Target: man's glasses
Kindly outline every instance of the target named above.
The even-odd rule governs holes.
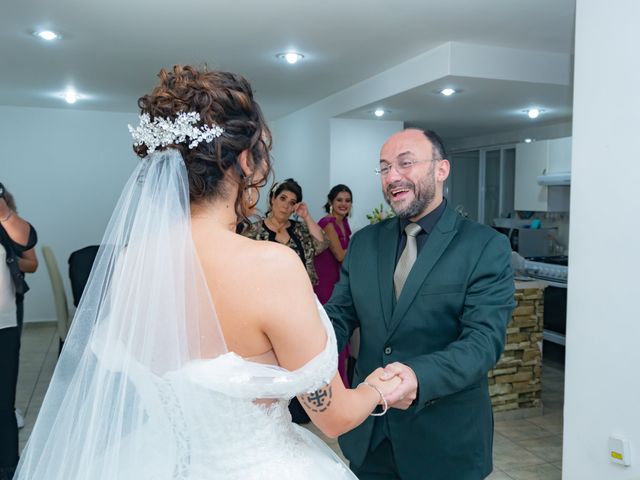
[[[374,170],[377,175],[385,176],[389,174],[392,168],[396,167],[395,168],[398,173],[403,174],[407,172],[417,163],[429,161],[434,161],[441,160],[436,158],[421,160],[417,160],[411,159],[405,158],[407,159],[402,159],[395,164],[385,163],[387,162],[381,162],[379,167]]]

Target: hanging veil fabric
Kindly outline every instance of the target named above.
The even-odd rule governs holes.
[[[287,471],[296,479],[309,471],[309,462],[317,461],[312,478],[353,478],[342,463],[290,423],[286,407],[288,400],[297,393],[310,392],[331,381],[337,369],[336,339],[325,313],[320,310],[327,334],[326,349],[293,373],[279,367],[256,364],[228,352],[192,239],[187,171],[179,151],[172,149],[153,153],[141,161],[127,183],[109,225],[33,431],[21,459],[15,478],[21,480],[112,480],[238,478],[284,478]],[[235,454],[239,448],[253,451],[248,468],[246,456]],[[254,399],[276,399],[262,405]]]
[[[141,161],[126,185],[105,234],[83,297],[51,382],[39,416],[20,464],[16,478],[35,479],[79,479],[120,478],[125,456],[140,462],[149,461],[171,463],[178,452],[172,442],[175,419],[165,413],[177,395],[162,378],[169,372],[179,369],[189,361],[216,356],[227,352],[191,239],[189,197],[186,168],[178,151],[168,150],[155,153]],[[140,444],[152,430],[167,440],[161,450],[152,452],[149,445]]]

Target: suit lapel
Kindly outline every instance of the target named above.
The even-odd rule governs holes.
[[[394,289],[393,284],[393,274],[395,267],[395,260],[399,234],[398,219],[394,218],[387,221],[381,226],[379,234],[378,255],[378,282],[380,291],[379,295],[385,323],[388,328],[392,318]]]
[[[413,266],[407,279],[392,315],[390,324],[388,324],[389,336],[393,333],[408,310],[415,298],[419,289],[457,232],[456,225],[457,213],[449,208],[446,208],[442,216],[429,236],[426,243],[421,250]]]

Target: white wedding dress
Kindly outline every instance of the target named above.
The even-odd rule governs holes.
[[[150,415],[143,436],[135,440],[146,445],[145,450],[153,455],[142,463],[138,455],[126,457],[130,447],[126,439],[115,446],[122,461],[119,479],[126,480],[265,479],[352,479],[356,478],[337,455],[321,440],[306,429],[293,423],[288,409],[289,400],[298,393],[315,391],[332,380],[337,370],[337,353],[335,335],[322,306],[317,304],[327,332],[327,342],[324,350],[300,369],[291,372],[279,367],[248,361],[232,352],[207,360],[191,361],[178,370],[169,372],[161,377],[150,378],[148,372],[140,371],[130,376],[134,382],[140,377],[136,390],[143,400],[149,397],[147,411],[159,413],[158,421]],[[107,351],[94,344],[96,355],[114,371],[120,369],[125,352],[112,348]],[[85,478],[95,478],[101,472],[87,470]],[[166,439],[175,439],[175,445],[167,450]],[[94,463],[99,470],[103,461]],[[115,452],[106,452],[113,459]]]
[[[188,183],[185,166],[179,153],[172,149],[151,154],[136,168],[126,186],[109,225],[28,444],[21,457],[15,480],[226,480],[277,479],[336,480],[357,478],[319,438],[291,422],[287,402],[297,394],[314,392],[331,381],[337,370],[336,336],[323,308],[317,303],[327,335],[326,347],[295,372],[244,359],[227,349],[192,240]]]

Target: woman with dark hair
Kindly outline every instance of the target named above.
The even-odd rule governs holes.
[[[340,265],[344,259],[351,235],[351,231],[348,220],[352,206],[352,192],[346,185],[338,184],[331,189],[328,195],[328,200],[324,207],[328,215],[322,218],[318,223],[325,233],[329,241],[329,249],[316,257],[315,266],[319,282],[313,287],[320,301],[323,305],[329,300],[335,284],[339,280]]]
[[[345,256],[351,235],[351,231],[348,220],[352,206],[352,193],[348,186],[339,183],[331,189],[328,195],[328,200],[324,207],[328,215],[322,218],[318,223],[325,233],[329,241],[329,249],[323,252],[315,258],[315,267],[318,277],[318,283],[313,286],[320,303],[325,304],[331,296],[335,284],[340,278],[340,266]],[[339,355],[338,370],[346,386],[349,386],[347,371],[347,360],[349,356],[349,347],[347,346]]]
[[[179,66],[161,72],[158,87],[140,99],[140,126],[130,128],[140,163],[127,183],[109,225],[32,434],[18,469],[17,479],[77,480],[264,479],[301,478],[314,480],[355,478],[344,464],[310,432],[292,423],[286,405],[296,395],[315,424],[327,435],[335,437],[363,422],[400,382],[398,378],[381,382],[382,369],[377,369],[358,388],[346,389],[337,373],[336,339],[331,323],[317,301],[302,263],[292,250],[275,242],[256,242],[235,233],[238,218],[254,207],[256,188],[263,184],[271,169],[269,154],[271,137],[249,83],[239,75]]]
[[[270,190],[269,197],[269,206],[266,218],[255,223],[246,231],[245,235],[256,240],[266,240],[283,244],[294,250],[305,266],[308,275],[313,285],[318,284],[318,278],[314,264],[314,258],[326,250],[329,245],[329,241],[322,229],[313,219],[309,213],[307,205],[303,201],[302,187],[293,179],[289,178],[281,182],[274,184]],[[302,218],[303,222],[292,219],[292,215]]]
[[[18,375],[20,340],[23,318],[23,301],[25,289],[24,273],[37,270],[38,263],[34,248],[37,241],[35,229],[18,215],[13,196],[0,183],[0,366],[0,480],[10,480],[13,476],[18,460],[18,429],[15,410],[16,391]]]

